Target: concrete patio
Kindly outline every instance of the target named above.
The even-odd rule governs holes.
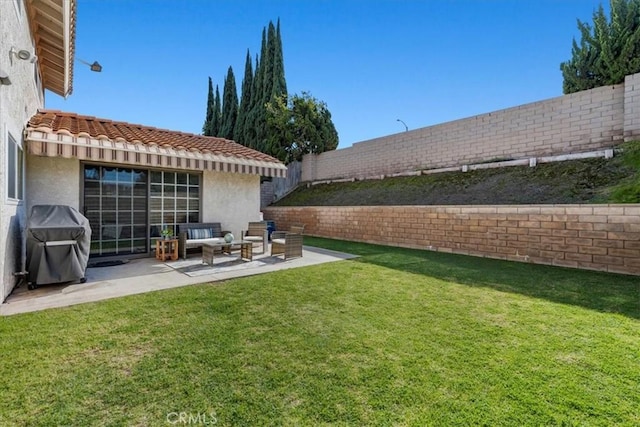
[[[0,307],[0,315],[10,315],[103,300],[118,297],[202,283],[223,281],[229,279],[355,258],[353,255],[307,246],[303,247],[303,257],[284,261],[281,257],[270,257],[268,249],[265,254],[254,253],[252,262],[241,262],[225,256],[216,257],[214,266],[202,265],[200,255],[194,254],[183,260],[162,262],[152,258],[135,259],[121,265],[106,267],[91,267],[86,270],[86,283],[81,284],[77,282],[61,284],[44,285],[34,290],[28,290],[26,284],[16,288]]]

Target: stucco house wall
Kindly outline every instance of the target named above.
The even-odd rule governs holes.
[[[211,171],[205,171],[203,175],[202,218],[203,222],[220,222],[223,230],[230,230],[238,239],[241,235],[241,231],[247,229],[248,221],[259,221],[260,201],[260,176],[254,175],[233,174]]]
[[[254,175],[229,173],[214,171],[204,171],[202,177],[201,215],[203,222],[220,222],[223,229],[231,231],[235,236],[240,237],[242,230],[246,230],[249,221],[259,221],[260,195],[260,175]],[[27,212],[36,204],[62,204],[71,206],[82,211],[82,165],[78,159],[67,159],[60,157],[44,157],[29,155],[27,159],[27,166],[29,173],[27,177],[26,190],[29,195],[27,208]]]
[[[7,189],[8,133],[10,133],[19,145],[24,148],[23,137],[24,125],[37,110],[43,106],[43,92],[39,83],[36,79],[36,64],[10,56],[8,53],[12,47],[28,50],[33,53],[35,49],[31,35],[24,2],[20,0],[0,1],[0,65],[0,69],[8,75],[11,85],[0,85],[0,241],[2,245],[0,249],[0,301],[3,301],[13,288],[17,281],[13,273],[21,270],[21,254],[23,250],[23,234],[19,230],[25,226],[26,208],[24,201],[8,198]]]
[[[26,178],[26,191],[29,196],[27,200],[27,214],[34,205],[45,204],[53,204],[68,205],[80,210],[80,196],[81,168],[79,159],[49,158],[27,155],[27,169],[29,172]]]

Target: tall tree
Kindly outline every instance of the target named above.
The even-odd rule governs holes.
[[[275,98],[267,104],[267,115],[269,127],[272,131],[269,135],[266,153],[271,155],[286,163],[296,160],[300,160],[305,153],[320,153],[336,149],[339,141],[337,132],[331,119],[331,115],[325,103],[314,98],[307,91],[301,94],[288,97],[284,95]]]
[[[263,80],[262,85],[262,100],[264,104],[270,100],[273,93],[274,73],[274,64],[276,53],[275,53],[277,41],[275,27],[272,22],[269,22],[267,33],[266,49],[262,54],[262,76]]]
[[[244,144],[250,148],[257,149],[257,128],[259,124],[258,115],[259,115],[258,106],[261,102],[261,86],[260,57],[256,53],[255,64],[255,72],[252,81],[251,97],[249,106],[245,121],[243,133],[244,137]]]
[[[224,86],[223,93],[223,99],[221,125],[220,132],[221,137],[232,140],[234,139],[234,130],[238,112],[238,98],[235,77],[231,66],[229,67]]]
[[[248,115],[251,103],[253,79],[253,72],[252,61],[249,50],[247,50],[244,75],[242,83],[240,105],[239,104],[238,114],[234,130],[234,140],[240,144],[247,145],[245,142],[246,139],[244,129],[247,115]]]
[[[609,21],[601,4],[593,15],[593,26],[578,20],[578,28],[581,34],[581,39],[579,45],[574,38],[572,45],[572,58],[568,61],[561,63],[560,68],[563,75],[563,92],[567,94],[600,86],[622,83],[626,75],[640,72],[640,0],[610,0],[611,17]]]
[[[212,81],[211,76],[208,79],[208,88],[207,107],[205,121],[204,121],[202,133],[206,136],[213,136],[211,127],[214,111],[214,97]]]
[[[211,123],[211,136],[220,136],[221,118],[221,102],[219,90],[218,85],[216,85],[214,103],[213,113]]]
[[[273,78],[273,94],[276,96],[287,95],[287,86],[285,76],[283,52],[281,34],[280,25],[280,21],[278,18],[275,37],[274,65]]]
[[[263,27],[260,54],[255,57],[255,68],[252,68],[252,63],[249,51],[247,53],[240,104],[233,122],[233,129],[228,122],[233,114],[227,110],[227,95],[229,75],[225,81],[223,110],[220,119],[216,119],[216,113],[221,107],[214,96],[214,106],[210,122],[213,135],[228,137],[232,135],[234,140],[248,147],[266,152],[268,140],[276,129],[268,128],[266,105],[275,98],[282,96],[286,98],[287,94],[279,19],[276,27],[270,20],[268,27]]]
[[[266,122],[266,116],[264,106],[265,102],[264,95],[264,83],[266,78],[265,73],[265,63],[267,55],[267,36],[266,29],[263,27],[262,34],[261,49],[260,56],[256,58],[256,69],[253,81],[252,98],[252,103],[248,120],[245,126],[246,135],[248,139],[249,146],[259,151],[264,152],[264,141]]]
[[[253,106],[252,111],[253,129],[255,133],[254,142],[254,147],[260,151],[265,152],[269,151],[268,145],[270,139],[277,130],[270,128],[267,119],[266,104],[283,95],[286,99],[286,83],[284,83],[284,67],[282,49],[282,44],[279,31],[273,23],[269,22],[268,28],[263,30],[262,37],[261,54],[259,66],[256,71],[256,75],[254,81],[253,96],[256,101]]]

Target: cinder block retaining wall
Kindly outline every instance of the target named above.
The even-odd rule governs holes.
[[[463,119],[356,143],[352,147],[323,153],[318,155],[311,154],[304,156],[302,167],[302,182],[346,178],[361,178],[417,170],[457,166],[482,162],[502,158],[517,159],[591,151],[614,147],[624,140],[640,139],[640,73],[626,77],[624,84],[602,87],[475,116]]]
[[[501,206],[440,206],[334,207],[269,207],[264,210],[264,219],[275,221],[278,230],[284,230],[293,222],[305,223],[305,234],[315,236],[396,246],[432,250],[519,261],[629,274],[640,275],[640,204],[627,205],[523,205]]]

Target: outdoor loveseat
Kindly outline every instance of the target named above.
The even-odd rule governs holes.
[[[224,237],[229,231],[222,231],[220,223],[186,223],[184,224],[178,224],[177,229],[179,254],[186,260],[187,249],[202,247],[203,244],[208,243],[218,243],[224,241]]]

